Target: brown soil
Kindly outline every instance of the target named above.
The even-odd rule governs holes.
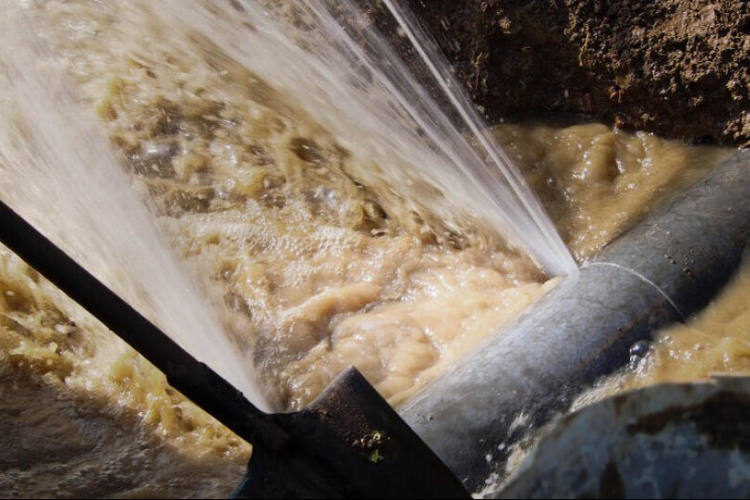
[[[493,121],[543,115],[548,112],[583,114],[628,128],[648,130],[667,136],[750,147],[750,2],[744,0],[661,0],[657,2],[633,0],[614,1],[592,0],[409,0],[410,5],[430,28],[489,119]]]

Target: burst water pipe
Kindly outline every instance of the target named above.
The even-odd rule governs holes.
[[[503,470],[511,445],[567,408],[580,392],[629,363],[632,346],[651,337],[657,329],[682,321],[704,308],[729,281],[741,262],[750,234],[750,150],[745,150],[717,168],[702,181],[606,248],[595,261],[583,267],[579,275],[565,280],[514,323],[421,392],[400,410],[402,416],[472,492],[485,490],[495,474]]]

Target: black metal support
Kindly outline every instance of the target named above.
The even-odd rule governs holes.
[[[173,387],[244,439],[272,449],[282,447],[291,438],[265,415],[248,402],[244,396],[215,372],[195,359],[149,321],[52,243],[0,200],[0,241],[84,308],[164,373]]]
[[[248,477],[237,492],[238,497],[261,498],[468,498],[468,493],[447,468],[357,371],[352,369],[334,382],[310,408],[295,414],[268,415],[255,408],[239,391],[208,367],[194,358],[129,305],[0,201],[0,241],[92,314],[164,373],[170,385],[254,446]]]

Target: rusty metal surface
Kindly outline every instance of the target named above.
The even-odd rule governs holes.
[[[612,244],[596,261],[582,270],[579,276],[563,282],[512,325],[427,388],[399,411],[405,419],[472,491],[484,490],[488,477],[504,473],[508,447],[567,408],[574,398],[598,379],[616,371],[629,361],[631,348],[640,341],[650,339],[654,331],[681,320],[705,306],[729,280],[739,265],[750,235],[750,151],[743,151],[645,222]]]
[[[562,420],[541,442],[508,485],[496,498],[750,498],[750,396],[750,378],[727,378],[699,384],[658,386],[618,396],[592,406]]]

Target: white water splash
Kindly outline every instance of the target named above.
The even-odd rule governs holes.
[[[60,71],[42,57],[44,50],[32,50],[36,36],[24,28],[23,20],[6,12],[0,24],[4,40],[0,48],[0,83],[3,118],[0,122],[0,197],[99,279],[126,300],[195,357],[210,366],[240,390],[257,406],[267,411],[271,408],[257,386],[249,366],[223,334],[221,326],[174,257],[153,223],[153,218],[137,198],[107,140],[82,109]]]
[[[409,14],[392,1],[385,1],[399,23],[402,36],[412,41],[415,58],[405,63],[354,3],[323,0],[269,1],[265,10],[258,1],[163,0],[155,3],[133,0],[132,6],[154,13],[154,25],[188,34],[216,46],[316,117],[367,168],[356,173],[363,180],[386,184],[417,211],[428,211],[459,233],[468,221],[486,225],[526,251],[551,274],[574,274],[577,268],[547,215],[500,148],[483,131],[485,126],[449,71],[447,63]],[[8,64],[4,71],[15,107],[15,123],[6,118],[0,139],[4,171],[0,186],[3,197],[99,277],[126,298],[188,350],[246,392],[258,405],[264,406],[245,361],[225,338],[212,333],[220,328],[157,234],[150,216],[129,191],[129,185],[103,135],[78,107],[75,95],[60,78],[63,70],[47,71],[38,67],[46,51],[23,48],[36,38],[5,15],[1,54]],[[421,77],[431,73],[434,82],[425,89],[414,76],[415,65],[421,66]],[[432,98],[439,92],[451,106],[447,109]]]
[[[370,175],[391,185],[412,204],[425,197],[418,189],[426,183],[441,193],[427,202],[428,209],[458,231],[462,214],[489,225],[511,243],[525,250],[551,275],[567,275],[577,273],[576,264],[552,222],[516,168],[487,132],[484,123],[452,74],[444,57],[408,12],[393,0],[385,1],[398,22],[398,31],[412,42],[415,56],[405,63],[365,14],[377,3],[363,0],[345,2],[328,0],[302,0],[271,10],[262,8],[256,1],[208,2],[200,0],[166,0],[158,4],[162,18],[180,22],[183,29],[199,33],[288,95],[293,96],[360,158],[379,167]],[[418,66],[423,76],[431,74],[431,93],[413,75]],[[446,96],[447,108],[432,97],[437,92]],[[361,178],[369,173],[358,172]]]

